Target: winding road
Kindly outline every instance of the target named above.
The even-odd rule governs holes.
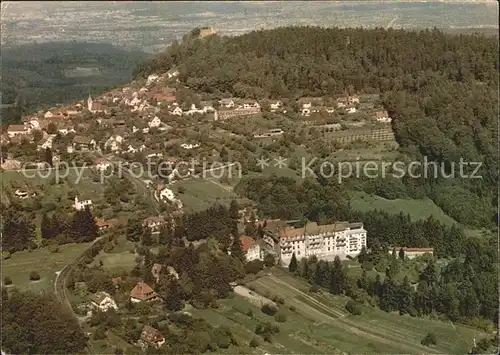
[[[66,306],[71,312],[74,317],[79,321],[79,317],[77,315],[74,311],[69,300],[68,292],[67,287],[68,276],[69,276],[73,267],[84,257],[85,253],[93,247],[97,242],[103,238],[101,235],[100,237],[96,238],[82,254],[72,260],[67,264],[59,271],[57,273],[54,283],[54,293],[58,301]],[[87,346],[86,351],[89,354],[97,354],[90,342],[87,342]]]

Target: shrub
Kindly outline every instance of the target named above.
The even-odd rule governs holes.
[[[59,246],[56,244],[52,244],[48,246],[48,250],[52,253],[56,253],[60,252]]]
[[[11,253],[9,252],[3,252],[2,255],[4,260],[7,260],[11,258]]]
[[[316,293],[318,293],[320,291],[320,287],[317,285],[312,285],[309,290],[309,292]]]
[[[12,283],[12,279],[8,276],[7,275],[4,279],[4,285],[11,285]]]
[[[434,333],[429,333],[421,340],[421,344],[425,346],[434,345],[438,344],[437,343],[437,339]]]
[[[354,315],[361,315],[362,313],[362,305],[359,303],[351,300],[349,301],[348,301],[345,307],[348,312]]]
[[[263,269],[263,265],[262,261],[258,260],[252,260],[245,265],[245,270],[247,274],[256,274]]]
[[[111,252],[114,247],[114,244],[111,242],[107,242],[109,243],[106,243],[103,249],[104,252],[107,253]]]
[[[275,257],[271,254],[267,254],[264,258],[264,265],[267,267],[271,267],[275,265]]]
[[[261,309],[263,313],[267,314],[268,315],[273,316],[278,312],[278,308],[270,304],[264,304]]]
[[[289,310],[293,312],[296,312],[296,307],[294,306],[289,306]]]
[[[255,348],[259,346],[260,344],[260,342],[258,338],[257,337],[253,337],[249,344],[250,347]]]
[[[275,303],[283,305],[285,302],[285,301],[282,297],[276,296],[275,295],[272,299]]]
[[[367,271],[372,271],[374,267],[372,263],[370,262],[366,262],[362,264],[362,269],[366,270]]]
[[[246,314],[247,316],[252,317],[253,315],[253,311],[250,309],[249,309]]]
[[[275,318],[276,321],[282,323],[286,322],[287,318],[285,314],[283,313],[277,313],[274,318]]]
[[[38,272],[34,271],[33,271],[31,272],[30,272],[29,276],[30,280],[34,281],[39,280],[40,280],[41,277],[40,276]]]

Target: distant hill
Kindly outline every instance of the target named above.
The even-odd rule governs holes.
[[[69,42],[52,42],[40,44],[33,44],[2,48],[2,124],[16,121],[21,115],[59,103],[63,103],[84,98],[90,93],[97,94],[116,86],[130,81],[132,77],[132,71],[138,61],[146,58],[147,54],[139,51],[128,51],[107,43]],[[15,106],[9,105],[18,102]]]

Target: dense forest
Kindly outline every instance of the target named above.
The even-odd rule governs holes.
[[[447,213],[461,223],[475,227],[489,225],[497,221],[496,217],[498,170],[498,42],[496,38],[478,35],[449,35],[436,29],[413,32],[389,29],[347,29],[307,27],[289,27],[262,31],[256,31],[237,37],[210,36],[201,40],[188,36],[180,43],[174,43],[163,53],[139,65],[134,74],[139,77],[155,72],[164,72],[175,64],[180,70],[179,78],[190,88],[220,96],[232,95],[253,98],[283,98],[294,99],[304,96],[333,96],[348,93],[378,93],[393,120],[392,126],[401,150],[410,160],[440,162],[437,176],[402,180],[403,185],[393,197],[429,197]],[[460,174],[459,160],[483,163],[476,175],[482,178],[468,178],[476,165],[465,167],[465,174]]]
[[[51,43],[33,44],[2,48],[2,104],[8,104],[17,103],[17,107],[2,108],[3,123],[15,122],[23,115],[59,103],[64,103],[86,98],[89,93],[97,94],[129,81],[134,67],[140,59],[144,59],[147,54],[137,51],[127,51],[109,44],[103,43],[71,42],[49,42]],[[96,68],[90,70],[76,68]]]
[[[87,338],[76,320],[68,309],[63,307],[52,295],[39,295],[29,292],[21,292],[14,290],[8,294],[7,289],[2,286],[2,330],[1,334],[2,348],[12,354],[59,354],[82,353],[87,345]]]

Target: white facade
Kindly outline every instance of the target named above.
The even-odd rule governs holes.
[[[166,199],[170,201],[174,201],[175,199],[175,195],[173,191],[167,188],[164,188],[160,193],[160,199]]]
[[[21,190],[17,189],[14,194],[17,197],[21,199],[25,199],[29,197],[28,192]]]
[[[280,231],[280,253],[281,261],[284,266],[288,266],[294,252],[297,259],[308,257],[315,255],[319,259],[332,261],[337,255],[341,259],[345,259],[349,256],[355,257],[360,253],[363,246],[366,247],[367,231],[363,228],[362,223],[340,223],[336,225],[327,225],[319,226],[312,222],[305,227],[295,229],[291,228]]]
[[[98,309],[104,312],[105,312],[112,308],[116,310],[118,308],[115,301],[111,297],[108,293],[104,292],[98,292],[93,298],[91,302],[92,307],[96,309]]]
[[[191,144],[184,143],[179,146],[181,147],[188,150],[193,149],[201,146],[200,145],[199,143]]]
[[[231,99],[223,99],[219,101],[219,103],[222,107],[223,106],[227,108],[233,108],[235,105],[234,101]]]
[[[85,207],[89,206],[91,209],[92,205],[92,201],[91,200],[87,200],[79,201],[77,195],[75,198],[75,202],[73,206],[76,210],[81,210],[85,209]]]
[[[246,253],[246,257],[247,261],[258,260],[262,260],[261,255],[261,251],[260,246],[256,243],[250,247],[247,251]]]
[[[402,248],[404,251],[404,258],[407,259],[413,259],[413,258],[428,254],[432,256],[434,253],[434,249],[432,248],[417,248],[395,247],[397,248],[390,248],[389,250],[389,254],[392,255],[393,251],[393,249],[395,249],[397,256]]]
[[[68,127],[63,127],[58,129],[58,133],[60,133],[62,135],[66,135],[71,132],[71,133],[75,133],[76,131],[75,132],[74,128]]]
[[[109,162],[104,160],[101,160],[97,162],[95,168],[99,171],[106,171],[108,168],[112,166],[113,165]]]
[[[182,116],[183,112],[181,108],[178,105],[174,110],[170,112],[171,114],[175,115]]]
[[[280,109],[282,105],[281,101],[277,101],[276,103],[272,103],[270,104],[270,108],[271,112],[275,112],[276,110]]]
[[[161,125],[161,121],[156,115],[152,120],[148,122],[149,127],[152,128],[156,127],[156,128],[160,126]]]
[[[158,75],[156,74],[152,74],[148,76],[146,85],[150,85],[151,84],[158,79]]]

